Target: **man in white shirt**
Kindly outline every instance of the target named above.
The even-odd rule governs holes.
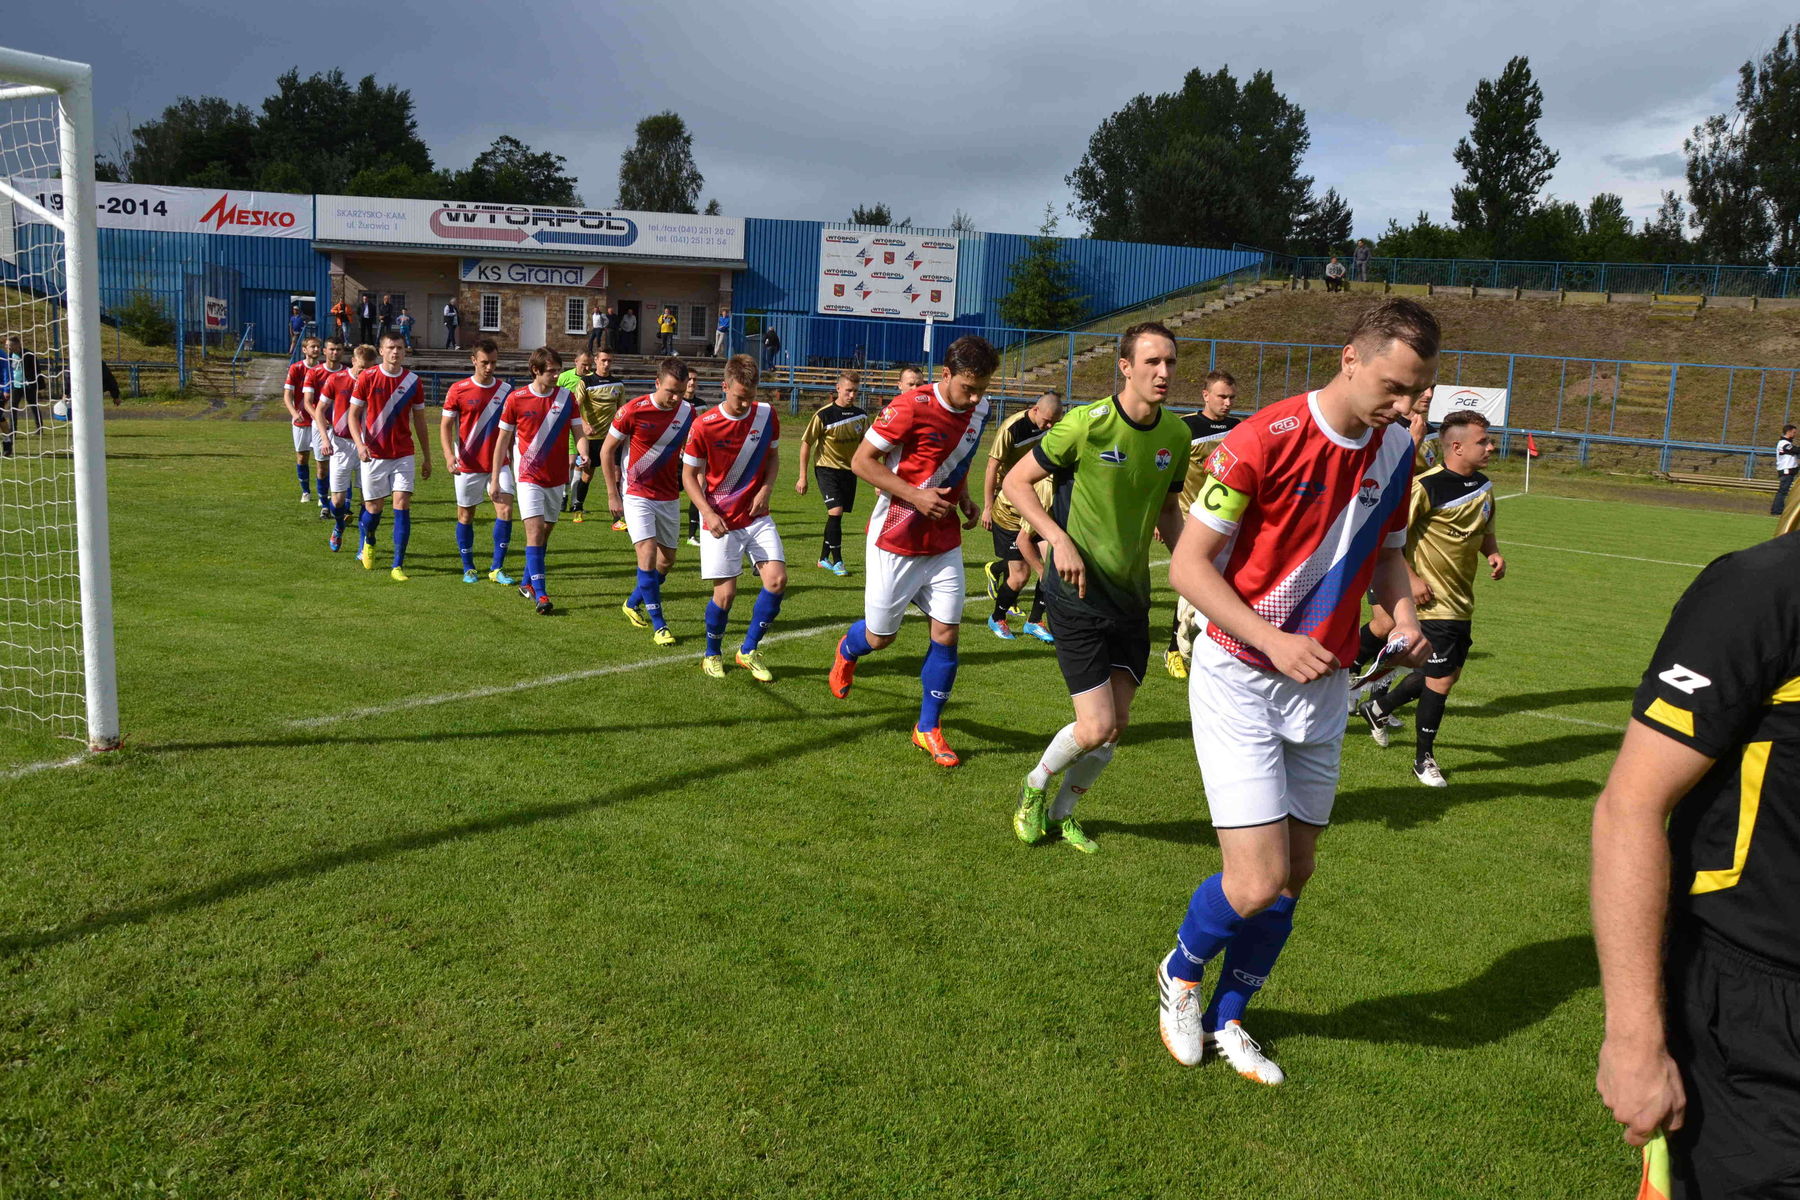
[[[1785,424],[1775,448],[1775,460],[1778,477],[1777,491],[1771,509],[1771,515],[1781,515],[1790,489],[1800,468],[1800,449],[1795,442],[1796,426],[1792,424]]]
[[[593,305],[590,320],[590,331],[587,344],[587,351],[590,355],[603,347],[606,341],[606,333],[610,323],[608,315],[604,307],[597,302]]]

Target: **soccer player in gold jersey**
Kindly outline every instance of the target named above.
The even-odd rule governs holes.
[[[1377,744],[1387,745],[1386,718],[1402,705],[1418,699],[1414,773],[1421,783],[1434,787],[1447,786],[1433,752],[1449,692],[1458,679],[1470,648],[1475,578],[1484,559],[1493,580],[1504,578],[1506,567],[1495,533],[1493,487],[1482,471],[1494,449],[1487,418],[1473,409],[1449,413],[1440,429],[1445,461],[1413,479],[1405,555],[1412,577],[1413,596],[1421,626],[1433,648],[1427,663],[1396,687],[1357,707]]]
[[[991,632],[1005,641],[1017,637],[1007,618],[1031,573],[1016,544],[1021,523],[1020,514],[999,490],[1004,475],[1039,444],[1046,432],[1061,418],[1063,409],[1061,394],[1053,390],[1043,393],[1034,404],[1003,423],[991,444],[985,471],[981,525],[992,533],[996,559],[986,563],[987,591],[995,606],[986,624]],[[1044,605],[1041,587],[1023,631],[1045,642],[1054,641],[1043,623]]]
[[[819,567],[842,577],[848,573],[842,557],[842,517],[854,508],[858,480],[851,468],[851,459],[869,429],[871,416],[856,403],[861,381],[859,371],[844,370],[837,378],[833,400],[816,410],[802,434],[795,492],[804,496],[808,489],[808,469],[810,464],[827,511]]]

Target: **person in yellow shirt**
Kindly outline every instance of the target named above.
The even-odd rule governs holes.
[[[674,346],[674,341],[678,326],[678,320],[673,306],[666,306],[658,318],[658,327],[661,343],[660,352],[666,356],[672,356],[677,353]]]
[[[808,468],[811,464],[827,512],[819,567],[841,577],[848,574],[842,555],[842,517],[853,509],[858,481],[850,466],[851,457],[867,432],[872,418],[856,403],[860,385],[860,373],[848,369],[839,374],[832,400],[815,411],[802,434],[796,494],[805,495],[808,489]]]

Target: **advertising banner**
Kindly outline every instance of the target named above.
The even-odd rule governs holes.
[[[223,329],[227,326],[228,314],[228,307],[225,299],[209,296],[204,297],[205,325],[206,329]]]
[[[1455,386],[1440,384],[1434,389],[1427,418],[1434,423],[1439,423],[1451,412],[1468,409],[1481,412],[1495,428],[1506,426],[1509,397],[1508,389]]]
[[[262,192],[108,183],[96,183],[96,221],[99,228],[309,239],[313,236],[312,196]],[[64,200],[61,180],[14,178],[12,185],[52,212],[62,212]],[[17,211],[21,220],[34,220],[23,207]]]
[[[397,199],[321,196],[316,197],[319,241],[416,245],[504,252],[510,249],[560,251],[568,254],[724,260],[741,260],[744,252],[744,222],[741,218]]]
[[[607,268],[603,265],[557,263],[497,259],[463,258],[461,262],[460,279],[464,282],[480,284],[525,284],[562,287],[581,287],[603,289],[608,286]]]
[[[827,228],[822,233],[817,311],[824,314],[946,320],[955,317],[958,240],[952,238],[893,232],[857,232]]]

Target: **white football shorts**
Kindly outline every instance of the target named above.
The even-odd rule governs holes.
[[[785,563],[784,546],[771,516],[765,514],[741,529],[727,531],[723,537],[715,537],[702,526],[700,536],[701,580],[717,580],[740,577],[746,555],[755,566],[772,561]]]
[[[303,426],[299,425],[291,425],[293,448],[296,453],[306,452],[312,449],[314,432],[311,424]]]
[[[376,500],[385,498],[396,492],[414,492],[415,454],[398,458],[377,458],[361,464],[361,489],[364,500]]]
[[[330,461],[329,476],[329,486],[332,493],[345,494],[351,492],[352,482],[356,479],[360,464],[354,445],[348,438],[334,438],[334,452]]]
[[[1310,683],[1297,683],[1284,675],[1250,666],[1225,651],[1203,628],[1194,636],[1193,661],[1189,674],[1190,712],[1195,747],[1213,825],[1220,828],[1251,827],[1290,818],[1315,826],[1328,826],[1335,798],[1347,716],[1348,672],[1340,669]]]
[[[897,634],[906,609],[916,600],[931,618],[948,625],[960,624],[965,597],[965,577],[961,547],[930,556],[902,556],[879,548],[873,535],[867,539],[867,578],[865,588],[865,623],[868,631],[885,637]]]
[[[454,475],[455,501],[459,507],[476,507],[488,501],[487,488],[490,479],[490,472],[463,472]],[[498,489],[501,494],[517,496],[518,492],[512,466],[502,466]]]
[[[678,499],[657,500],[626,494],[623,498],[624,514],[628,529],[628,535],[634,545],[645,540],[654,540],[660,545],[673,548],[679,544],[679,503]]]
[[[520,480],[515,487],[521,518],[539,517],[552,525],[558,521],[568,485],[544,486]]]

